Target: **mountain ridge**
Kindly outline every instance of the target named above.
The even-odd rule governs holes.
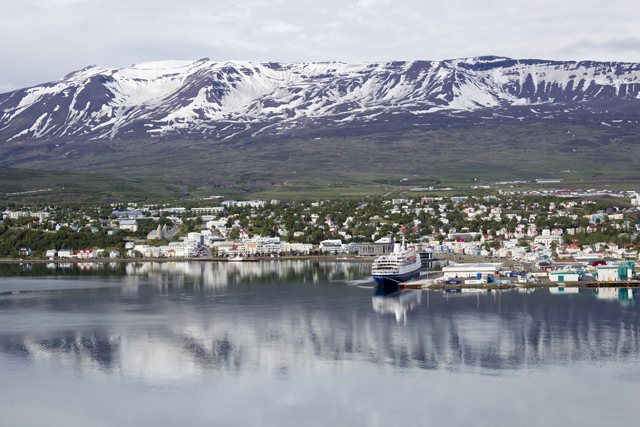
[[[25,169],[83,171],[173,182],[192,182],[198,186],[227,186],[236,183],[306,186],[320,182],[395,183],[408,176],[428,183],[440,180],[511,180],[561,176],[565,170],[579,170],[567,176],[583,180],[619,178],[636,180],[640,164],[640,64],[619,62],[523,60],[492,56],[441,61],[395,61],[350,64],[339,62],[308,63],[175,61],[136,64],[126,68],[85,67],[53,82],[0,95],[0,166]]]
[[[216,140],[252,136],[265,132],[276,135],[314,123],[321,127],[358,123],[366,125],[391,115],[409,115],[419,120],[428,117],[490,112],[514,119],[543,118],[546,113],[565,118],[575,114],[603,114],[624,104],[623,111],[637,113],[640,109],[640,64],[619,62],[524,60],[493,56],[440,61],[398,61],[367,63],[322,62],[314,63],[263,63],[238,61],[214,62],[205,58],[195,61],[169,61],[136,64],[126,68],[105,68],[92,66],[70,73],[61,80],[0,95],[0,144],[76,139],[93,140],[200,137]]]

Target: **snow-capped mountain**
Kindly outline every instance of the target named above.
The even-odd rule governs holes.
[[[536,60],[514,60],[497,56],[455,60],[370,63],[290,63],[214,62],[204,59],[193,62],[160,62],[139,64],[120,69],[89,67],[70,74],[59,81],[0,95],[0,142],[19,143],[31,140],[94,139],[127,139],[192,135],[215,139],[225,139],[240,133],[246,136],[264,133],[278,133],[319,121],[335,126],[356,122],[369,123],[391,114],[409,114],[415,117],[452,114],[458,112],[518,112],[525,115],[566,114],[577,111],[603,112],[622,104],[627,108],[640,106],[640,63],[568,62]]]

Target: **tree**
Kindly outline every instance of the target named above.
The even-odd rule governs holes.
[[[239,232],[237,228],[232,228],[229,234],[229,238],[233,240],[237,240],[239,237]]]
[[[312,243],[317,244],[324,240],[324,230],[321,228],[317,228],[310,234],[310,239]]]

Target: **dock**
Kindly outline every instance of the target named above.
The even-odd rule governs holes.
[[[398,286],[401,289],[427,289],[432,287],[437,286],[434,281],[440,278],[443,275],[440,273],[433,273],[429,274],[423,275],[416,279],[405,282],[399,283]]]
[[[640,281],[609,281],[605,282],[589,282],[579,285],[590,288],[595,288],[604,287],[608,288],[615,287],[625,288],[630,287],[640,287]],[[579,283],[581,282],[576,282]]]
[[[450,284],[434,283],[440,277],[438,276],[428,278],[424,277],[398,284],[398,289],[431,289],[435,290],[458,289],[508,289],[518,287],[526,287],[531,288],[542,287],[546,288],[551,287],[575,287],[598,288],[640,288],[640,281],[592,282],[567,282],[559,283],[555,282],[516,284],[485,283],[483,284]]]

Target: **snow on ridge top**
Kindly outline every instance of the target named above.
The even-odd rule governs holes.
[[[70,73],[65,76],[60,80],[54,83],[73,82],[80,82],[90,78],[96,75],[108,73],[112,70],[103,67],[99,67],[95,65],[92,65],[76,71]],[[39,85],[34,87],[39,87],[43,85]]]
[[[452,62],[457,64],[462,63],[468,64],[472,64],[487,63],[485,64],[493,63],[497,63],[507,61],[512,61],[515,59],[507,57],[497,56],[488,55],[490,56],[480,56],[476,57],[462,58],[451,60],[446,60],[443,62]]]
[[[401,74],[406,73],[415,63],[424,63],[436,67],[443,67],[474,73],[482,70],[483,66],[505,70],[531,70],[537,67],[558,68],[558,71],[581,68],[586,64],[573,61],[535,60],[531,59],[522,60],[499,56],[481,56],[441,61],[424,61],[420,60],[408,61],[360,62],[325,61],[313,62],[265,62],[233,60],[218,62],[205,58],[193,61],[181,60],[156,61],[139,63],[123,68],[106,68],[91,66],[70,74],[63,80],[77,82],[99,74],[130,79],[152,80],[169,76],[188,75],[198,70],[215,70],[229,67],[239,69],[245,68],[249,71],[258,71],[277,78],[283,78],[290,81],[293,74],[317,75],[322,74],[328,76],[333,74],[345,77],[349,74],[392,70]],[[587,66],[605,68],[630,65],[623,75],[633,74],[634,69],[640,64],[614,63],[600,63],[596,62]]]
[[[114,76],[120,77],[128,79],[153,80],[167,76],[176,75],[186,75],[203,66],[207,66],[209,61],[207,60],[185,61],[158,61],[134,64],[130,67],[117,69],[111,69]]]
[[[550,65],[558,63],[570,63],[574,61],[560,61],[537,59],[523,59],[500,56],[477,56],[479,57],[460,58],[440,61],[441,63],[458,68],[469,70],[472,69],[477,69],[478,67],[503,68],[507,69],[516,66],[529,66],[534,64],[539,65]]]
[[[160,69],[164,70],[171,69],[178,69],[185,68],[195,63],[203,61],[201,60],[166,60],[162,61],[157,61],[138,63],[132,65],[128,68],[132,69],[149,70],[156,70]]]

